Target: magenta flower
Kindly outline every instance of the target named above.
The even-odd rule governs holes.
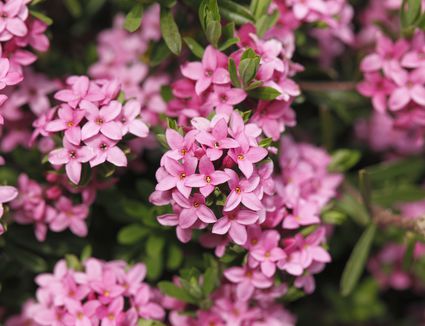
[[[377,71],[381,69],[384,71],[385,75],[395,79],[399,75],[401,70],[399,61],[408,49],[409,45],[403,38],[394,43],[388,38],[384,36],[380,35],[378,38],[376,46],[376,53],[370,54],[363,59],[361,63],[360,68],[363,72],[372,72]]]
[[[231,178],[225,172],[221,171],[216,171],[213,164],[208,156],[204,155],[199,162],[199,170],[200,174],[195,174],[191,175],[186,178],[185,185],[191,187],[197,187],[203,196],[206,197],[214,191],[214,187],[220,184],[227,182]]]
[[[46,130],[50,132],[56,132],[60,131],[65,130],[65,139],[74,145],[79,145],[81,141],[81,129],[79,124],[84,117],[86,113],[84,110],[72,109],[69,105],[64,104],[59,108],[58,113],[59,119],[48,122]]]
[[[302,1],[293,1],[293,11],[296,18],[300,20],[306,19],[306,18],[311,12],[319,14],[325,14],[327,10],[327,8],[323,0],[304,0]]]
[[[124,298],[122,297],[117,297],[106,307],[107,306],[102,306],[97,309],[97,314],[101,316],[101,325],[104,326],[114,326],[118,325],[120,318],[124,308]]]
[[[411,101],[413,101],[421,106],[425,106],[425,89],[424,85],[425,81],[425,69],[417,69],[408,74],[407,73],[399,74],[395,80],[398,87],[395,91],[393,91],[389,99],[389,106],[391,110],[396,111],[401,109],[407,105]]]
[[[71,86],[71,89],[66,89],[58,91],[55,95],[55,99],[68,103],[72,108],[76,108],[82,100],[86,100],[92,102],[102,101],[105,97],[100,88],[94,83],[90,81],[88,77],[84,76],[72,76],[67,79],[67,84]]]
[[[263,233],[259,244],[254,249],[250,251],[250,255],[257,261],[259,262],[262,273],[268,277],[272,277],[276,271],[276,266],[277,262],[285,258],[286,255],[283,249],[279,248],[280,234],[274,230],[270,230]]]
[[[257,222],[259,217],[258,213],[253,211],[241,209],[229,212],[224,212],[224,216],[219,219],[213,226],[212,233],[223,235],[224,234],[229,233],[230,238],[238,245],[244,245],[247,240],[247,235],[246,226],[251,225]]]
[[[18,196],[18,192],[17,189],[11,186],[0,186],[0,218],[3,216],[4,210],[3,204],[9,202],[13,200]]]
[[[180,135],[176,130],[168,128],[165,133],[167,143],[170,147],[171,151],[168,151],[166,155],[172,158],[172,159],[179,160],[183,158],[188,154],[193,155],[194,144],[197,131],[193,130],[189,131],[184,137]]]
[[[120,140],[123,135],[120,124],[113,120],[118,117],[121,112],[122,106],[118,101],[111,101],[108,105],[103,107],[99,109],[96,105],[88,101],[83,100],[80,104],[80,108],[84,109],[87,112],[86,117],[88,121],[83,127],[81,131],[83,141],[86,140],[100,133],[109,138],[113,140]]]
[[[256,211],[259,211],[264,208],[261,202],[257,195],[253,192],[258,186],[260,182],[260,178],[258,176],[254,176],[249,179],[240,180],[236,172],[230,169],[225,169],[225,172],[229,175],[230,179],[228,182],[231,191],[226,200],[224,207],[224,211],[227,212],[234,210],[240,203],[244,204],[249,209]]]
[[[186,178],[191,175],[195,173],[198,160],[194,157],[188,157],[190,156],[184,158],[184,163],[182,164],[173,159],[169,157],[164,157],[164,169],[169,174],[165,176],[159,180],[155,190],[164,191],[170,190],[176,187],[186,198],[189,198],[191,188],[185,185]]]
[[[239,147],[239,143],[235,140],[228,137],[228,127],[226,122],[224,119],[220,119],[212,128],[211,133],[206,131],[202,131],[196,136],[196,140],[200,143],[209,147],[206,149],[206,153],[211,160],[214,161],[220,158],[223,154],[223,150],[233,148]]]
[[[10,0],[5,3],[3,2],[0,3],[0,41],[6,41],[12,38],[13,36],[22,37],[26,35],[28,31],[25,21],[28,16],[28,10],[25,4],[25,0]]]
[[[68,313],[64,318],[65,323],[70,325],[81,326],[88,326],[93,325],[91,321],[97,310],[101,304],[96,300],[90,300],[83,304],[79,301],[70,299],[65,300],[65,306],[68,312]]]
[[[55,206],[58,212],[57,216],[54,219],[50,224],[50,228],[56,232],[60,232],[66,229],[66,228],[70,228],[73,233],[81,237],[85,237],[87,234],[87,226],[85,222],[89,212],[88,206],[84,204],[77,205],[73,205],[70,199],[65,197],[61,197]]]
[[[365,73],[365,80],[361,82],[357,85],[357,91],[364,96],[371,97],[374,108],[379,112],[385,112],[387,108],[387,97],[393,92],[396,87],[394,83],[390,80],[384,77],[380,73],[374,72],[370,73]]]
[[[119,115],[118,119],[121,123],[121,128],[123,137],[128,132],[134,135],[143,138],[148,136],[149,130],[148,126],[140,119],[141,105],[140,101],[134,100],[129,100],[122,108],[121,114]]]
[[[108,304],[114,301],[118,298],[122,298],[121,296],[125,290],[123,286],[117,284],[117,276],[112,270],[107,270],[103,272],[100,280],[94,280],[90,282],[90,286],[98,295],[98,300],[103,304]]]
[[[81,176],[82,164],[92,160],[95,154],[91,148],[87,146],[76,146],[64,139],[63,143],[64,147],[62,148],[56,149],[49,153],[49,163],[56,165],[61,165],[65,164],[65,168],[67,176],[73,183],[78,184],[80,181]]]
[[[404,67],[413,69],[423,67],[425,67],[425,46],[421,46],[423,47],[420,49],[414,50],[409,52],[404,55],[401,61],[401,65]]]
[[[213,46],[208,46],[205,51],[201,62],[191,62],[181,67],[181,71],[184,76],[192,80],[196,81],[195,89],[197,94],[199,95],[207,89],[212,83],[217,84],[225,84],[230,82],[230,78],[227,69],[219,66],[224,62],[228,61],[222,57],[225,56],[217,50],[212,47]]]
[[[257,163],[263,159],[267,156],[268,152],[265,148],[259,147],[255,147],[243,146],[229,151],[229,155],[238,166],[239,168],[245,176],[245,177],[249,178],[252,176],[254,169],[254,163]]]
[[[4,89],[6,86],[15,85],[22,81],[23,79],[23,75],[18,72],[11,70],[11,68],[9,60],[5,58],[0,58],[0,90]]]
[[[258,270],[254,269],[250,269],[246,267],[233,267],[228,269],[224,271],[224,276],[233,283],[237,283],[236,293],[238,298],[243,301],[249,300],[252,296],[256,288],[260,289],[264,289],[268,288],[273,285],[273,281],[269,278],[268,278]]]
[[[181,193],[177,192],[173,192],[172,196],[174,200],[182,209],[179,215],[179,226],[184,229],[192,227],[198,219],[207,224],[213,223],[217,221],[213,211],[206,206],[205,199],[202,195],[197,193],[188,199],[184,197]]]
[[[95,155],[90,161],[90,166],[93,167],[103,163],[107,161],[119,167],[123,167],[127,166],[127,159],[125,154],[116,144],[117,142],[110,139],[102,135],[97,135],[85,141],[88,146],[93,149]]]
[[[300,226],[304,226],[319,223],[320,219],[318,215],[318,210],[317,205],[311,202],[306,201],[301,199],[288,215],[284,218],[282,226],[285,229],[296,229],[300,227]]]
[[[164,309],[158,304],[151,301],[153,296],[151,289],[146,285],[141,285],[138,291],[135,295],[133,305],[138,314],[141,318],[150,319],[160,320],[164,317],[165,313]]]
[[[214,90],[210,95],[208,99],[207,103],[215,108],[218,113],[222,113],[226,114],[230,116],[233,110],[233,106],[240,103],[245,100],[247,95],[244,90],[237,88],[232,88],[228,86],[223,86],[215,85],[213,89]]]

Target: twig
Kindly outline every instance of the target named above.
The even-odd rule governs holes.
[[[321,92],[338,91],[352,91],[356,89],[356,84],[358,83],[351,81],[341,81],[331,82],[327,81],[319,82],[321,81],[316,82],[300,81],[298,83],[300,87],[303,91]]]

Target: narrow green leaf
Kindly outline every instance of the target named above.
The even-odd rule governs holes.
[[[267,14],[268,9],[271,3],[271,0],[256,0],[258,1],[252,1],[256,4],[255,5],[254,7],[251,2],[251,5],[250,10],[255,19],[258,19],[264,15]]]
[[[271,139],[273,138],[266,138],[262,139],[259,143],[259,146],[262,147],[266,148],[270,146],[271,145],[273,140]]]
[[[197,300],[196,300],[191,296],[183,289],[177,286],[173,283],[168,281],[162,281],[158,283],[158,287],[162,293],[188,303],[195,304],[197,303]]]
[[[47,25],[49,25],[50,26],[53,22],[53,20],[49,17],[42,13],[38,11],[34,10],[31,9],[30,11],[31,15],[43,22]]]
[[[340,284],[341,294],[345,296],[349,295],[353,290],[358,282],[363,271],[365,266],[376,231],[377,227],[375,224],[370,224],[364,232],[356,244],[344,269]]]
[[[204,49],[197,41],[190,37],[184,37],[183,39],[186,44],[194,55],[202,59],[204,53]]]
[[[165,60],[166,60],[171,53],[167,45],[162,41],[161,42],[157,42],[153,45],[150,57],[150,61],[149,62],[150,66],[154,67],[160,64]]]
[[[80,256],[80,261],[83,262],[92,256],[92,246],[88,244],[83,249]]]
[[[161,277],[163,270],[163,257],[161,256],[147,256],[143,258],[147,268],[147,277],[149,281],[153,281],[158,279]]]
[[[425,189],[414,185],[404,184],[392,184],[386,188],[373,191],[372,197],[372,201],[377,204],[388,207],[392,206],[396,203],[412,202],[421,200],[425,198]]]
[[[425,165],[422,158],[414,157],[411,158],[403,159],[390,162],[386,162],[373,166],[369,166],[367,170],[371,181],[375,184],[376,183],[381,183],[390,181],[394,181],[398,179],[405,181],[418,181],[421,175],[425,170]]]
[[[271,15],[266,14],[262,16],[257,20],[256,25],[257,35],[262,36],[270,29],[275,25],[278,20],[280,16],[280,12],[276,9]]]
[[[165,244],[165,238],[156,236],[155,235],[151,235],[148,239],[146,245],[146,251],[149,256],[157,256],[161,257]]]
[[[264,100],[272,100],[279,96],[281,93],[277,90],[271,87],[258,87],[248,92],[248,95],[254,98]]]
[[[73,17],[80,17],[82,13],[82,8],[80,3],[79,0],[65,0],[65,5],[70,13]]]
[[[118,234],[118,243],[125,245],[135,244],[136,243],[145,237],[149,234],[149,230],[137,224],[131,224],[121,229]]]
[[[143,11],[144,9],[142,4],[138,3],[136,3],[132,8],[128,14],[126,16],[124,23],[124,28],[130,32],[134,32],[135,31],[140,27],[142,19]]]
[[[235,37],[234,38],[230,38],[228,39],[223,43],[219,46],[219,50],[221,51],[225,51],[227,49],[231,46],[238,43],[240,41],[239,38]]]
[[[172,244],[168,247],[167,260],[167,268],[171,270],[175,270],[180,267],[182,263],[184,258],[182,249],[178,246],[174,244]]]
[[[417,22],[421,15],[421,0],[408,0],[408,7],[406,15],[407,22],[409,26],[415,26],[416,21]]]
[[[356,150],[342,149],[332,152],[332,159],[327,169],[331,172],[344,172],[348,170],[357,164],[361,157],[361,152]]]
[[[232,38],[234,38],[235,30],[235,24],[234,22],[230,22],[223,27],[222,32],[223,36],[226,40]]]
[[[241,86],[237,72],[236,64],[234,60],[231,58],[229,58],[228,64],[228,68],[231,81],[232,85],[235,87],[240,88]]]
[[[239,71],[239,75],[242,80],[242,84],[244,85],[248,85],[249,83],[256,75],[260,61],[260,57],[256,57],[254,58],[250,58],[244,59],[240,61],[238,69]]]
[[[207,22],[206,29],[205,33],[208,41],[216,48],[217,48],[218,42],[221,36],[221,25],[219,21],[218,21],[211,20]]]
[[[202,291],[205,296],[207,296],[212,293],[217,286],[218,282],[218,271],[217,269],[213,267],[208,267],[204,275],[202,287]]]
[[[160,20],[160,27],[163,38],[170,51],[177,55],[179,55],[181,51],[182,43],[180,34],[178,28],[171,11],[167,8],[161,7]]]
[[[237,24],[252,22],[252,24],[255,20],[248,9],[244,6],[230,0],[219,0],[219,6],[220,12],[223,16],[231,21],[233,21]]]

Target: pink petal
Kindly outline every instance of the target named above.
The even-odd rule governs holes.
[[[208,206],[202,205],[197,208],[196,213],[199,219],[205,223],[213,223],[217,221],[217,219],[212,210],[207,207]]]
[[[225,205],[224,207],[224,211],[229,212],[227,211],[231,211],[237,207],[240,203],[242,199],[242,197],[241,195],[236,193],[236,191],[232,191],[226,199]]]
[[[68,162],[65,167],[66,173],[68,177],[74,184],[78,184],[80,180],[81,176],[81,169],[82,171],[81,163],[73,159]]]
[[[229,231],[231,224],[230,220],[225,216],[221,218],[214,224],[214,225],[212,229],[212,233],[218,234],[222,234],[221,235],[225,234]]]
[[[362,61],[360,67],[361,70],[365,72],[369,72],[379,70],[382,66],[382,60],[378,54],[374,53],[365,57]]]
[[[180,214],[179,219],[179,226],[184,229],[190,228],[197,220],[198,218],[193,209],[183,209]]]
[[[107,137],[114,140],[120,140],[122,137],[122,133],[120,124],[114,121],[110,121],[102,125],[100,128],[101,133]]]
[[[204,75],[204,70],[202,64],[199,62],[190,62],[181,67],[181,71],[182,75],[192,80],[197,80],[201,79]]]
[[[124,153],[121,149],[116,146],[109,148],[107,155],[107,161],[108,161],[113,164],[120,167],[124,167],[127,166],[127,159]]]
[[[389,99],[389,105],[390,109],[394,111],[399,110],[406,106],[409,102],[410,101],[410,97],[408,91],[404,88],[399,88],[394,91],[391,95]]]
[[[70,160],[68,150],[67,150],[64,148],[59,148],[61,149],[56,149],[49,153],[49,162],[52,164],[57,165],[61,165],[65,164]]]
[[[425,88],[421,85],[415,85],[411,90],[411,96],[414,101],[419,104],[423,106],[425,106]]]
[[[242,198],[242,202],[246,207],[255,211],[258,211],[262,209],[263,207],[262,203],[261,202],[257,196],[253,193],[243,193]]]
[[[239,224],[235,222],[234,221],[231,225],[229,232],[229,235],[235,243],[239,245],[243,245],[246,243],[247,239],[247,234],[245,226]]]
[[[98,134],[100,130],[101,129],[99,125],[91,121],[88,121],[83,127],[81,131],[81,135],[83,140],[89,139],[90,138]]]
[[[18,193],[17,189],[13,187],[9,186],[0,186],[0,203],[5,203],[11,201],[17,197]]]

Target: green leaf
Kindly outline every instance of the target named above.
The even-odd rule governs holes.
[[[65,5],[70,13],[73,17],[80,17],[82,13],[82,8],[80,3],[79,0],[65,0]]]
[[[92,256],[92,246],[89,244],[83,248],[83,249],[80,256],[80,261],[83,262]]]
[[[345,213],[349,216],[357,223],[360,225],[366,225],[369,223],[370,219],[369,215],[364,206],[360,204],[357,200],[350,195],[349,194],[345,194],[336,202],[336,206]]]
[[[250,11],[255,18],[258,19],[267,13],[269,7],[271,3],[271,0],[252,0],[250,6]]]
[[[157,257],[155,256],[161,257],[165,244],[165,238],[156,236],[155,235],[151,235],[148,239],[146,245],[146,251],[148,255],[152,257]]]
[[[247,58],[240,61],[238,69],[239,69],[239,75],[242,80],[243,85],[247,85],[256,75],[260,61],[260,59],[257,55],[255,58]]]
[[[172,89],[169,85],[162,85],[160,91],[161,96],[163,100],[167,103],[173,98]]]
[[[342,296],[347,296],[352,292],[356,285],[364,269],[376,231],[377,227],[375,224],[370,224],[364,232],[356,244],[344,269],[343,274],[341,280],[340,288]]]
[[[194,55],[202,59],[204,52],[204,48],[196,41],[193,38],[189,37],[184,37],[183,39],[186,44]]]
[[[249,48],[245,50],[241,57],[241,61],[242,60],[250,58],[252,59],[258,57],[258,56],[255,51],[251,48]]]
[[[235,37],[228,39],[219,46],[219,50],[222,51],[226,50],[227,49],[231,46],[238,43],[240,41],[239,38]]]
[[[221,24],[219,21],[209,20],[211,21],[207,21],[207,23],[205,33],[208,41],[216,48],[218,44],[218,42],[221,36]]]
[[[280,12],[276,9],[276,11],[275,9],[271,15],[264,14],[260,19],[259,18],[255,25],[256,26],[257,34],[261,37],[270,29],[275,25],[278,20],[280,16]]]
[[[344,213],[337,210],[331,210],[325,212],[321,215],[324,222],[328,224],[339,225],[343,224],[346,220],[347,219],[347,215]]]
[[[162,281],[158,283],[158,287],[163,294],[167,295],[185,302],[193,304],[197,304],[197,300],[196,300],[183,289],[177,286],[173,283],[168,281]]]
[[[30,11],[31,15],[43,22],[47,25],[49,25],[50,26],[53,22],[53,20],[49,17],[42,13],[38,11],[34,10],[31,9]]]
[[[67,254],[66,256],[65,254],[65,258],[67,265],[67,267],[73,270],[77,270],[75,271],[81,270],[82,267],[81,264],[80,260],[75,255],[71,254]]]
[[[149,229],[145,228],[140,225],[136,224],[131,224],[121,229],[118,234],[118,243],[125,245],[129,245],[134,244],[138,242],[145,237],[150,233]]]
[[[374,190],[372,197],[372,201],[380,205],[390,207],[397,203],[412,202],[422,200],[425,198],[425,189],[414,185],[404,184],[392,184],[386,188],[378,190]]]
[[[159,321],[154,320],[140,319],[139,318],[137,326],[166,326],[165,324]]]
[[[259,143],[259,146],[262,147],[266,148],[270,146],[271,145],[273,140],[271,139],[273,138],[266,138],[262,139]]]
[[[167,263],[167,268],[171,270],[175,270],[180,267],[182,263],[184,258],[182,249],[177,245],[173,244],[171,244],[168,248],[167,258],[166,265]]]
[[[170,8],[174,7],[177,3],[177,1],[175,0],[159,0],[160,5],[164,6],[168,8]]]
[[[217,269],[213,267],[208,267],[204,275],[202,287],[202,291],[205,296],[207,296],[212,293],[217,286],[219,280],[218,271]]]
[[[272,100],[279,96],[281,93],[277,90],[271,87],[259,87],[252,90],[248,91],[248,95],[254,98],[264,100]]]
[[[370,179],[373,183],[393,182],[397,179],[400,179],[404,181],[417,181],[425,170],[425,164],[423,164],[423,159],[417,157],[415,158],[411,158],[382,163],[374,166],[370,166],[367,168]]]
[[[220,12],[223,17],[230,21],[232,21],[236,24],[254,23],[254,18],[251,14],[249,10],[245,7],[236,3],[236,2],[228,0],[219,0],[219,6]]]
[[[126,16],[124,23],[124,28],[130,32],[134,32],[140,27],[142,19],[143,11],[144,9],[142,4],[140,3],[136,3],[132,8],[128,14]]]
[[[231,82],[233,86],[238,88],[241,87],[241,84],[238,77],[236,65],[235,61],[231,58],[229,58],[228,64],[228,68],[231,81]]]
[[[171,52],[167,46],[164,42],[157,42],[153,45],[152,50],[150,56],[150,60],[149,62],[150,66],[154,67],[162,63],[169,56]]]
[[[249,91],[257,88],[261,86],[263,83],[262,81],[254,80],[253,80],[250,84],[243,89],[248,92]]]
[[[147,277],[149,281],[153,281],[158,279],[161,277],[163,270],[163,257],[161,256],[146,256],[148,257],[143,258],[147,268]]]
[[[342,149],[332,152],[332,159],[327,169],[331,172],[343,172],[347,171],[351,168],[357,164],[361,157],[361,152],[356,150]]]
[[[174,18],[170,9],[161,6],[160,21],[160,27],[163,38],[170,51],[177,55],[179,55],[181,51],[182,43],[180,34],[178,28],[177,24],[175,22]]]
[[[223,36],[226,40],[232,38],[234,38],[235,30],[235,26],[234,22],[230,22],[223,27],[222,32]]]

